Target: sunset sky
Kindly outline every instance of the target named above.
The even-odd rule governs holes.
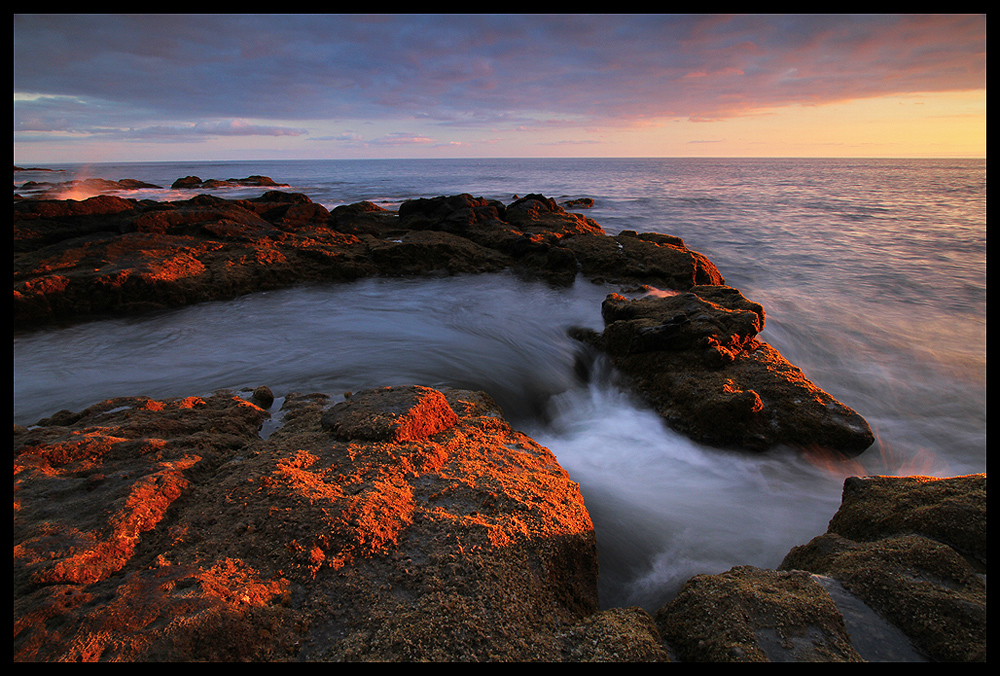
[[[24,165],[65,162],[327,158],[569,157],[986,157],[986,15],[163,15],[14,15],[14,163]]]

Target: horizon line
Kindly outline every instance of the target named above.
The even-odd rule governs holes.
[[[949,156],[834,156],[793,155],[781,156],[762,155],[758,156],[742,155],[725,156],[703,155],[696,156],[682,155],[647,156],[543,156],[492,156],[470,157],[387,157],[357,158],[346,157],[336,158],[292,158],[214,159],[188,159],[104,160],[88,161],[74,160],[64,161],[14,162],[15,168],[27,169],[26,165],[48,168],[54,165],[105,164],[180,163],[265,162],[357,161],[445,161],[520,160],[652,160],[660,159],[687,160],[898,160],[987,160],[986,156],[963,155]]]

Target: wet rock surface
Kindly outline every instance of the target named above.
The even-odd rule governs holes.
[[[986,661],[986,474],[942,479],[923,477],[852,477],[845,482],[842,506],[829,524],[828,532],[791,551],[780,565],[782,569],[798,568],[831,577],[909,637],[922,654],[935,661]]]
[[[716,575],[698,575],[688,581],[678,596],[655,614],[658,628],[679,659],[693,661],[986,661],[986,474],[941,479],[929,477],[850,477],[845,482],[841,508],[829,523],[828,532],[790,551],[776,571],[744,566]]]
[[[803,571],[785,572],[742,566],[717,575],[699,575],[688,581],[677,598],[660,608],[655,619],[664,637],[674,649],[680,661],[742,662],[768,662],[863,661],[853,646],[837,606],[822,586]]]

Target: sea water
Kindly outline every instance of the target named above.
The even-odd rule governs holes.
[[[667,429],[655,414],[621,387],[612,369],[599,361],[591,379],[581,379],[576,368],[580,347],[566,333],[572,327],[602,328],[599,303],[616,288],[582,280],[564,290],[502,274],[424,279],[370,279],[347,284],[309,285],[136,317],[91,322],[14,336],[14,419],[26,425],[63,408],[76,410],[115,395],[181,396],[267,384],[279,399],[289,392],[323,391],[334,396],[368,387],[409,383],[482,389],[494,396],[514,425],[548,447],[580,486],[596,528],[601,557],[600,592],[604,606],[640,605],[652,611],[693,574],[722,572],[736,565],[776,566],[790,548],[821,534],[838,506],[844,477],[857,474],[949,476],[986,471],[986,168],[982,160],[610,159],[499,159],[495,160],[305,161],[67,165],[65,172],[15,176],[15,181],[137,178],[163,187],[119,193],[123,196],[167,200],[191,195],[169,188],[175,179],[190,175],[221,179],[265,174],[329,208],[366,199],[392,209],[407,199],[464,193],[510,202],[516,194],[539,193],[558,199],[592,197],[596,203],[584,212],[612,235],[626,229],[674,234],[715,262],[728,283],[764,306],[768,317],[762,336],[814,382],[867,418],[877,437],[876,445],[854,460],[819,465],[785,449],[753,456],[703,447]],[[208,190],[223,197],[257,197],[262,188]]]

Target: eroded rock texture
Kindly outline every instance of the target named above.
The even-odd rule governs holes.
[[[29,429],[14,430],[14,660],[457,660],[662,659],[665,655],[650,616],[640,609],[600,612],[597,597],[597,555],[593,527],[578,488],[547,449],[509,427],[493,400],[481,393],[409,386],[358,393],[333,407],[325,395],[288,395],[281,412],[282,426],[264,440],[257,433],[268,412],[233,393],[165,401],[137,398],[109,400],[78,413],[62,412]]]

